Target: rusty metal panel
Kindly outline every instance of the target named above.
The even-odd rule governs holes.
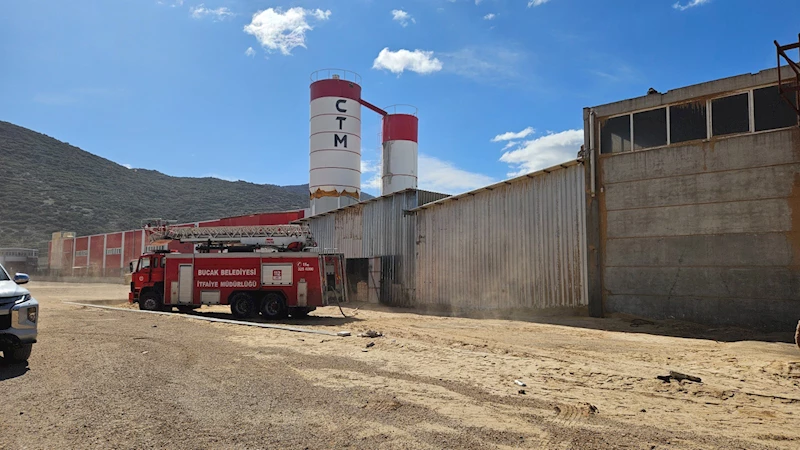
[[[334,214],[334,222],[335,232],[334,237],[335,247],[340,252],[344,254],[346,258],[362,258],[362,238],[363,234],[362,219],[362,212],[364,205],[358,204],[350,208],[344,209]]]
[[[533,309],[582,307],[587,305],[586,223],[584,189],[584,169],[582,164],[574,164],[547,172],[533,174],[447,201],[416,211],[416,304],[434,306],[451,310]]]
[[[407,211],[417,206],[418,191],[406,190],[319,215],[307,218],[302,221],[308,224],[320,250],[334,249],[345,254],[345,258],[380,258],[380,301],[385,304],[403,306],[412,304],[415,286],[414,228],[415,220]],[[426,193],[429,199],[443,198],[443,194]]]
[[[319,250],[322,251],[336,248],[335,233],[335,215],[322,215],[320,216],[315,216],[305,221],[309,226],[312,235],[317,243]]]

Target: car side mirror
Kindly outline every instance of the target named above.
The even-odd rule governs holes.
[[[132,273],[133,273],[133,262],[129,262],[129,272]]]
[[[13,279],[14,282],[19,285],[28,283],[30,281],[30,277],[26,274],[22,273],[16,273]]]

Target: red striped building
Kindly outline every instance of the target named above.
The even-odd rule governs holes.
[[[53,234],[49,247],[48,263],[51,274],[66,276],[106,276],[111,277],[121,275],[130,261],[137,259],[142,253],[163,247],[150,246],[144,229],[138,229],[85,236],[77,236],[69,232],[58,232]],[[305,217],[305,210],[295,210],[271,213],[263,213],[191,223],[180,224],[174,226],[201,227],[267,225],[278,225],[287,224]],[[194,249],[193,244],[173,241],[167,246],[171,250],[191,253]]]

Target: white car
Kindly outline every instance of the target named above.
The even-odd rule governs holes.
[[[37,337],[38,313],[38,303],[31,295],[29,291],[19,285],[27,283],[29,279],[27,274],[17,273],[12,279],[0,264],[0,348],[7,362],[24,362],[28,360]]]

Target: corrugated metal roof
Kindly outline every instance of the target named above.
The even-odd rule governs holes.
[[[582,163],[582,159],[575,159],[564,163],[524,175],[503,181],[457,195],[450,196],[431,202],[421,205],[411,210],[412,212],[430,208],[446,203],[450,201],[455,201],[465,197],[473,196],[478,193],[487,191],[491,191],[497,188],[516,183],[536,177],[544,175]]]
[[[422,205],[450,197],[450,195],[436,192],[410,188],[389,194],[378,196],[373,198],[340,208],[323,213],[296,220],[290,223],[300,223],[307,222],[312,219],[332,214],[336,214],[337,212],[353,208],[357,208],[369,203],[376,202],[391,197],[412,192],[416,193],[418,197],[418,203]]]

